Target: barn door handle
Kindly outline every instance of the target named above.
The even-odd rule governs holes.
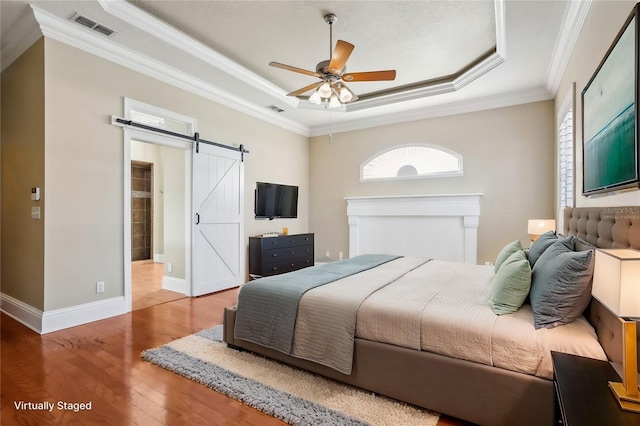
[[[199,213],[196,213],[195,216],[195,223],[196,225],[200,223],[200,217]]]

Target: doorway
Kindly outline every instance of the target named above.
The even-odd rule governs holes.
[[[153,245],[153,208],[154,204],[153,189],[153,163],[131,160],[131,211],[132,215],[131,220],[131,260],[135,262],[149,262],[153,261],[152,251]]]
[[[184,290],[185,276],[186,219],[185,212],[186,201],[184,193],[186,179],[185,158],[188,154],[185,150],[131,139],[130,155],[131,183],[131,285],[132,311],[187,297]]]

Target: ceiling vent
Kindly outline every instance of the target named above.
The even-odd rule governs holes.
[[[284,110],[274,105],[268,105],[270,106],[265,107],[275,112],[280,113],[284,111]]]
[[[76,13],[69,19],[77,23],[95,31],[108,37],[115,33],[113,30],[109,28],[99,24],[88,18],[77,13]]]

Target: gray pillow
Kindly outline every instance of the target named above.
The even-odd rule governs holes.
[[[532,282],[529,296],[533,312],[535,328],[550,328],[569,323],[580,317],[590,301],[591,295],[593,268],[593,251],[576,252],[572,250],[574,238],[569,237],[558,241],[547,248],[539,258],[532,270]]]
[[[501,250],[496,259],[495,262],[494,272],[498,272],[498,270],[503,263],[508,258],[514,253],[518,251],[524,249],[520,241],[521,240],[516,240],[509,243]]]
[[[530,265],[523,249],[515,252],[504,261],[494,277],[491,284],[491,305],[494,312],[498,315],[506,314],[516,312],[522,305],[528,296],[531,284],[531,277],[532,273]]]
[[[529,261],[532,268],[534,267],[537,260],[543,254],[545,250],[559,239],[554,231],[550,231],[546,233],[539,236],[531,245],[528,254]]]

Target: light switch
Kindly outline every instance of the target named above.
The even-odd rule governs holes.
[[[31,213],[32,220],[33,219],[41,219],[40,211],[40,207],[38,206],[32,206]]]

